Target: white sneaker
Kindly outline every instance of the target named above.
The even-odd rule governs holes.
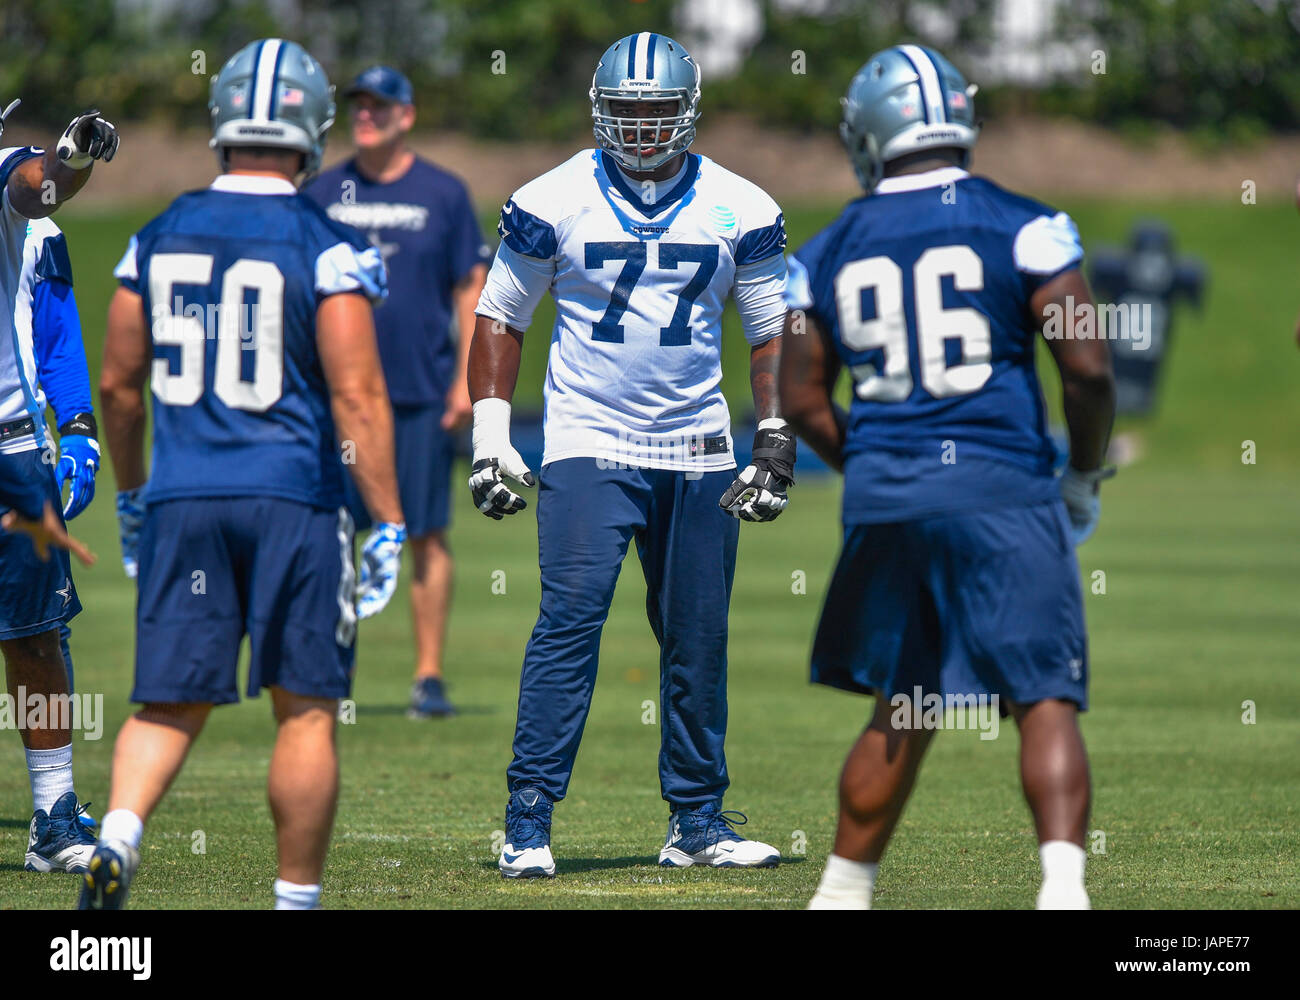
[[[505,878],[523,878],[554,877],[556,869],[554,861],[549,845],[523,849],[516,852],[511,844],[505,844],[498,861],[498,869]]]
[[[871,893],[852,895],[835,895],[826,893],[819,888],[806,907],[807,910],[871,910]]]
[[[507,806],[505,820],[505,836],[510,838],[504,845],[498,861],[498,867],[503,877],[514,879],[521,878],[555,877],[556,868],[549,845],[553,804],[540,789],[528,785],[511,793]],[[515,842],[525,846],[514,848]]]
[[[696,808],[677,810],[670,818],[666,842],[659,855],[660,866],[685,867],[700,864],[718,867],[764,868],[777,866],[780,861],[779,851],[770,845],[742,838],[733,827],[747,822],[743,814],[733,811],[720,811],[716,803]]]
[[[1091,909],[1089,897],[1082,886],[1073,884],[1059,885],[1044,882],[1037,896],[1036,910],[1087,910]]]

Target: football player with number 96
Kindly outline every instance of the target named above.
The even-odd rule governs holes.
[[[978,132],[972,105],[975,90],[945,58],[930,49],[903,44],[874,55],[853,79],[845,99],[841,133],[866,197],[856,200],[790,259],[789,312],[780,377],[781,406],[800,435],[845,478],[843,551],[830,585],[813,651],[813,681],[877,696],[873,718],[849,755],[841,776],[838,835],[812,907],[869,907],[879,863],[933,733],[915,698],[1010,710],[1021,732],[1021,776],[1040,842],[1043,908],[1085,908],[1083,840],[1089,804],[1088,766],[1076,714],[1087,707],[1087,645],[1075,547],[1094,530],[1099,513],[1098,482],[1114,411],[1114,383],[1105,341],[1065,337],[1047,340],[1062,380],[1071,455],[1059,480],[1035,365],[1036,333],[1055,313],[1093,304],[1080,269],[1083,251],[1070,217],[966,172]],[[832,404],[832,389],[842,368],[850,374],[854,397],[847,416]]]
[[[597,145],[520,188],[500,213],[501,245],[479,302],[468,375],[474,415],[471,489],[479,511],[498,520],[527,506],[502,477],[533,487],[535,479],[510,441],[510,412],[524,334],[540,299],[550,290],[557,307],[545,387],[546,411],[537,514],[542,592],[540,615],[525,652],[500,871],[508,878],[550,876],[556,871],[550,847],[552,805],[565,796],[593,692],[601,633],[627,546],[635,539],[647,587],[647,613],[661,649],[661,793],[671,808],[668,835],[658,862],[671,866],[763,867],[780,861],[776,849],[735,832],[743,817],[720,808],[728,783],[725,759],[727,621],[740,521],[769,521],[781,514],[793,478],[794,440],[779,415],[775,390],[783,314],[785,224],[778,206],[759,187],[691,151],[700,100],[699,68],[679,42],[645,31],[617,41],[602,56],[589,93]],[[727,297],[734,298],[750,348],[751,383],[758,422],[752,461],[737,475],[727,403],[720,392],[721,316]]]

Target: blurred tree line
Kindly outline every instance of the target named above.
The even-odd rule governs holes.
[[[6,0],[0,8],[0,103],[22,96],[24,121],[53,126],[93,103],[120,120],[154,119],[170,125],[204,127],[208,79],[231,53],[254,38],[276,34],[301,41],[322,61],[337,85],[374,61],[395,65],[410,76],[419,94],[422,125],[461,129],[490,138],[568,138],[584,130],[589,119],[586,95],[595,63],[606,46],[620,35],[651,28],[680,36],[680,0],[371,0],[367,3],[309,0]],[[1034,43],[1075,54],[1029,84],[995,70],[1007,59],[1007,9],[993,0],[762,0],[762,33],[735,76],[706,80],[705,111],[738,110],[790,127],[826,128],[838,120],[839,99],[853,73],[871,51],[906,39],[937,45],[981,85],[981,115],[1040,110],[1130,128],[1162,123],[1231,137],[1300,126],[1300,0],[1100,0],[1056,5],[1049,36]]]

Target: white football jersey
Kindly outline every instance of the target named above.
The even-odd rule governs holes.
[[[587,149],[519,189],[503,208],[499,230],[502,240],[476,313],[524,331],[541,296],[549,289],[557,305],[545,386],[544,463],[575,457],[591,457],[629,465],[689,471],[710,471],[734,466],[728,406],[721,392],[721,320],[727,297],[734,295],[749,345],[758,345],[780,334],[784,322],[785,224],[778,205],[761,189],[703,156],[688,153],[676,178],[640,184],[620,172],[609,154]]]
[[[0,149],[0,297],[0,389],[0,425],[29,416],[34,419],[35,433],[0,441],[0,454],[28,451],[43,445],[46,437],[44,417],[46,402],[37,377],[37,367],[32,337],[32,304],[38,264],[46,239],[59,236],[59,228],[49,219],[29,220],[14,209],[8,198],[7,183],[12,170],[20,163],[43,152],[33,147]]]

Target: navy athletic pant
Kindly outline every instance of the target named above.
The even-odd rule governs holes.
[[[590,705],[596,675],[601,634],[629,542],[635,538],[646,582],[648,618],[661,648],[661,745],[659,769],[663,798],[675,807],[689,807],[720,800],[729,785],[725,761],[727,620],[740,523],[720,509],[717,502],[735,477],[735,469],[703,473],[612,467],[610,462],[576,457],[548,464],[541,469],[537,512],[542,593],[539,618],[526,649],[522,671],[513,760],[508,772],[508,788],[539,787],[554,801],[564,798]]]

